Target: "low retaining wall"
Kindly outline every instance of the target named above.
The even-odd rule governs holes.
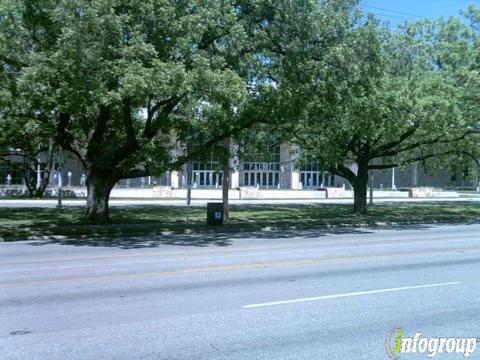
[[[415,198],[440,198],[455,197],[457,198],[461,196],[456,192],[454,191],[444,191],[440,189],[427,187],[423,187],[421,188],[414,188],[410,189],[412,197]]]
[[[221,189],[192,189],[192,199],[209,200],[207,199],[222,200],[222,193]],[[171,198],[178,198],[187,199],[187,189],[173,189],[171,194]],[[229,190],[229,200],[239,200],[239,195],[238,190]]]
[[[244,199],[252,200],[259,199],[320,199],[332,199],[353,198],[353,191],[342,188],[326,188],[318,190],[298,190],[282,189],[284,190],[272,189],[268,190],[255,187],[239,187],[241,188],[229,190],[229,199],[235,200]],[[410,189],[402,189],[395,191],[379,190],[375,190],[373,194],[374,198],[456,198],[460,196],[457,192],[447,191],[431,188],[414,188]],[[186,198],[187,194],[187,189],[173,189],[170,187],[156,187],[151,189],[115,189],[111,192],[113,197],[142,197],[165,198]],[[222,195],[221,189],[192,189],[192,199],[221,199]],[[132,195],[138,190],[137,196]]]
[[[374,194],[374,198],[407,198],[411,197],[409,191],[405,190],[391,191],[385,191],[381,190],[379,191],[374,191],[373,196]],[[367,193],[367,196],[369,196],[369,193]]]
[[[155,193],[155,189],[153,188],[114,188],[111,192],[111,197],[130,198],[153,198]]]
[[[280,199],[326,199],[326,191],[308,190],[272,190],[253,188],[249,188],[241,187],[238,191],[239,191],[241,199],[273,199],[271,200]]]
[[[317,190],[261,189],[254,187],[239,187],[241,188],[229,190],[229,199],[234,200],[244,199],[248,200],[269,199],[273,200],[304,199],[334,199],[353,198],[353,191],[342,188],[325,188]],[[187,189],[172,189],[171,187],[159,186],[151,188],[114,188],[111,193],[111,198],[134,198],[177,199],[185,199],[187,196]],[[426,188],[404,188],[394,191],[374,190],[374,198],[457,198],[461,196],[455,191],[443,191],[439,189],[424,187]],[[192,189],[192,199],[198,199],[202,200],[211,199],[219,200],[223,197],[221,189]],[[78,197],[86,197],[86,189],[79,187],[64,189]],[[0,197],[7,195],[2,193],[0,188]]]

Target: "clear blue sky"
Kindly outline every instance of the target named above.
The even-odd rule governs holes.
[[[404,22],[405,19],[413,21],[422,17],[430,18],[434,18],[442,16],[445,17],[459,15],[460,10],[464,9],[470,4],[475,4],[480,8],[480,0],[361,0],[361,4],[364,11],[373,13],[382,20],[388,21],[394,25]]]

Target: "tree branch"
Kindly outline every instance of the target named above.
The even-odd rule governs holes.
[[[419,127],[418,123],[411,127],[400,136],[398,140],[390,142],[386,144],[380,146],[376,149],[372,151],[374,155],[380,154],[401,144],[410,137],[415,134]],[[376,156],[379,157],[381,156]]]
[[[127,137],[127,147],[131,150],[132,150],[137,146],[137,142],[136,137],[133,121],[131,107],[131,102],[129,98],[123,100],[123,121]]]
[[[381,170],[395,168],[400,166],[400,164],[394,163],[390,164],[376,165],[370,165],[368,166],[368,170]]]
[[[90,139],[89,144],[98,144],[102,142],[107,126],[107,124],[111,116],[109,107],[105,105],[101,105],[99,109],[99,113],[97,117],[95,127]]]
[[[118,164],[124,160],[131,154],[136,151],[138,146],[131,110],[131,104],[130,99],[123,99],[123,112],[122,117],[127,139],[125,144],[124,144],[118,148],[111,160],[111,165],[116,168]]]
[[[183,165],[192,159],[200,155],[205,149],[217,145],[221,141],[226,138],[231,137],[237,134],[242,130],[250,127],[256,124],[263,122],[263,120],[258,118],[254,116],[250,116],[248,120],[232,128],[222,132],[214,136],[206,142],[200,145],[196,148],[185,154],[181,156],[174,161],[169,164],[168,168],[177,168]]]
[[[57,127],[57,133],[55,139],[56,143],[66,150],[70,152],[76,156],[82,164],[84,166],[86,166],[85,159],[81,153],[80,149],[76,148],[74,142],[74,137],[69,133],[67,129],[71,118],[70,114],[63,112],[59,114],[59,121]]]
[[[403,147],[399,149],[395,149],[381,153],[376,153],[372,159],[384,157],[394,156],[407,151],[427,145],[442,144],[448,144],[457,142],[462,140],[466,138],[467,136],[480,133],[480,130],[474,129],[469,129],[459,136],[458,137],[446,140],[440,140],[443,138],[439,136],[433,139],[426,141],[419,141]]]
[[[339,176],[344,178],[350,182],[352,185],[353,183],[357,177],[353,171],[347,167],[341,164],[339,164],[335,166],[329,166],[327,167],[327,171],[331,173]]]
[[[184,97],[175,95],[169,98],[158,102],[152,107],[149,106],[146,123],[143,134],[147,139],[153,138],[157,133],[163,121],[167,119],[168,117],[182,99]]]

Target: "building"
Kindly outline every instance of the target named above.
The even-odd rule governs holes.
[[[318,167],[314,160],[299,166],[297,161],[298,147],[288,144],[269,144],[263,150],[243,156],[243,158],[233,157],[230,162],[232,170],[231,183],[231,188],[246,187],[255,187],[265,189],[289,189],[294,190],[317,189],[323,187],[340,187],[351,188],[350,184],[343,178],[330,174]],[[446,170],[434,169],[425,169],[419,165],[413,165],[406,168],[371,171],[372,181],[375,189],[384,189],[418,187],[435,187],[440,188],[473,187],[476,181],[466,172],[453,174]],[[209,159],[202,161],[194,161],[191,165],[193,188],[215,189],[222,187],[223,175],[221,164],[216,156],[212,154]],[[174,188],[188,188],[187,165],[179,171],[167,172],[157,177],[152,176],[141,178],[121,180],[116,186],[122,188],[144,188],[158,186],[162,186]],[[71,156],[66,158],[62,173],[64,187],[84,187],[86,182],[86,174],[78,160]],[[0,186],[21,187],[23,181],[21,170],[4,162],[0,162]],[[58,185],[58,170],[53,170],[50,176],[50,187],[55,189]],[[16,161],[21,162],[21,156]]]

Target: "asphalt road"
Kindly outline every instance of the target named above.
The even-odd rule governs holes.
[[[309,231],[301,233],[271,232],[226,236],[174,236],[167,238],[116,239],[110,246],[100,240],[66,241],[31,241],[0,244],[0,359],[64,360],[77,359],[196,359],[387,359],[385,343],[388,332],[400,326],[408,337],[420,331],[426,336],[453,336],[480,337],[480,225],[402,228],[375,231],[346,229],[330,233]],[[403,354],[402,359],[427,359],[426,355]],[[463,355],[444,355],[436,358],[463,358]],[[470,358],[480,358],[480,347]]]

